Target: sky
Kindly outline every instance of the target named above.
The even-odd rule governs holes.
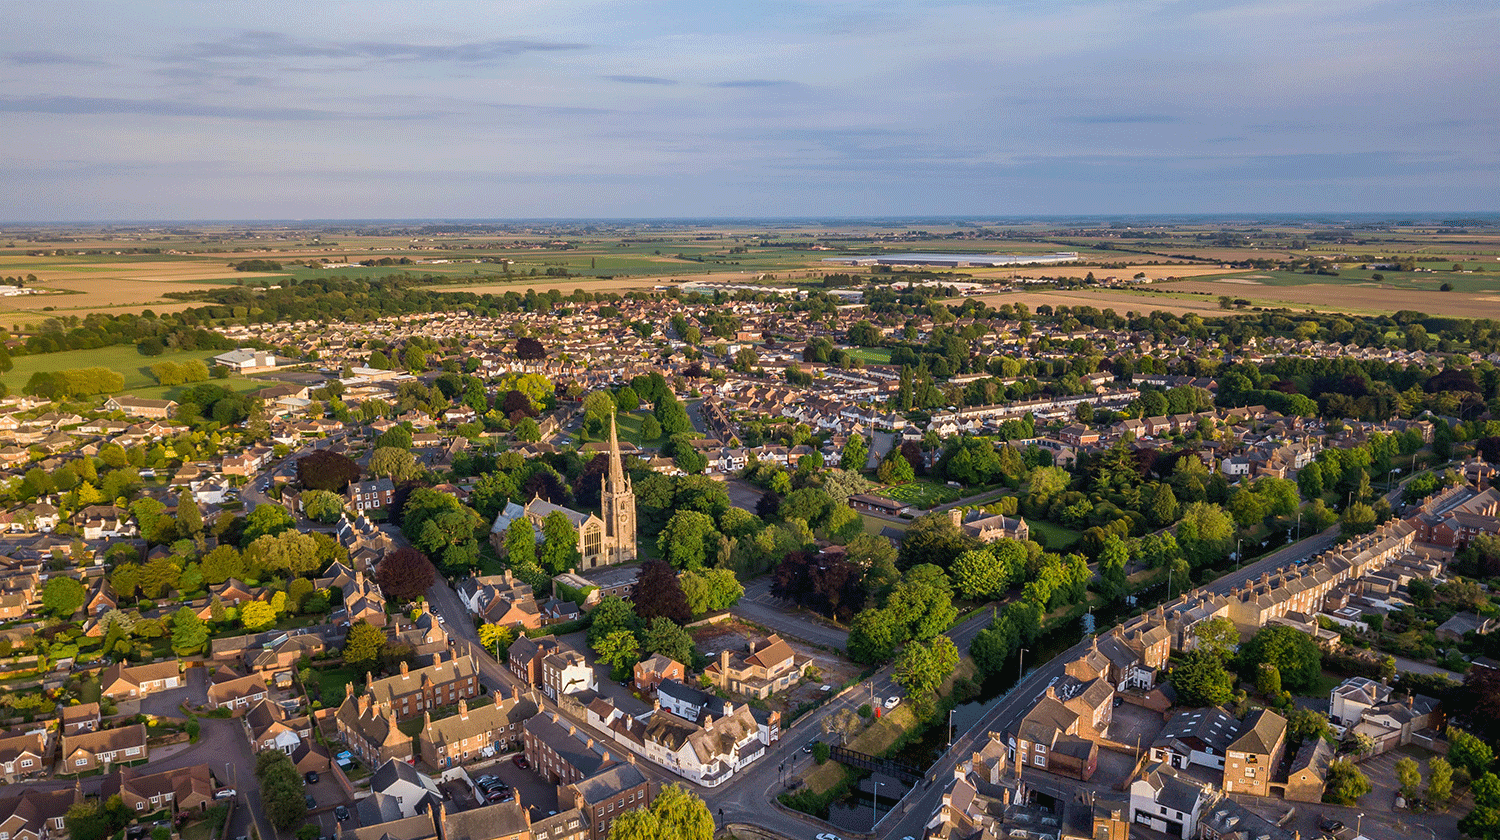
[[[0,50],[0,222],[230,219],[1001,216],[1132,213],[1479,212],[1500,210],[1500,57],[1500,3],[1495,0],[1176,0],[993,2],[442,2],[57,2],[4,4],[6,36]]]

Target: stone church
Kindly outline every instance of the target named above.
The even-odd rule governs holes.
[[[498,553],[503,553],[505,533],[511,523],[522,516],[532,523],[540,541],[543,521],[550,513],[559,512],[577,529],[577,542],[580,555],[580,571],[635,561],[637,557],[637,525],[635,499],[630,478],[623,469],[615,422],[612,417],[608,468],[606,475],[601,478],[601,514],[584,513],[537,498],[522,506],[511,502],[498,516],[491,529],[491,541]]]

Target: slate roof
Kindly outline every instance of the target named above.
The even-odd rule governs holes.
[[[1277,713],[1264,709],[1258,709],[1246,718],[1241,736],[1229,745],[1229,749],[1236,751],[1264,755],[1272,754],[1277,744],[1284,738],[1287,726],[1287,720]]]

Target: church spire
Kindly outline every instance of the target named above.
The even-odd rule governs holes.
[[[624,476],[617,434],[616,416],[612,413],[611,418],[610,451],[609,456],[609,489],[619,493],[623,488]]]

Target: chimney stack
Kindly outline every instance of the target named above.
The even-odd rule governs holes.
[[[409,667],[407,662],[404,659],[400,664],[400,674],[404,677],[409,674]]]
[[[458,703],[459,709],[459,716],[461,720],[468,720],[468,707],[465,699],[461,698]]]

